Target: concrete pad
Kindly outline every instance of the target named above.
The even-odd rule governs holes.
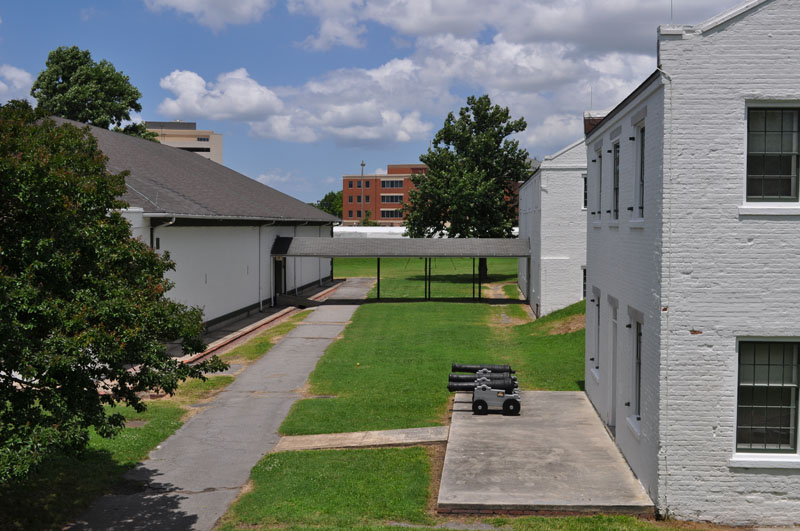
[[[504,416],[498,413],[484,416],[472,415],[470,393],[458,393],[454,405],[451,426],[438,499],[439,512],[460,511],[531,511],[577,513],[616,513],[654,516],[654,506],[644,489],[633,474],[583,392],[522,391],[520,416]]]
[[[330,301],[343,300],[354,300],[365,299],[367,294],[375,283],[377,281],[373,278],[363,277],[354,277],[348,278],[345,283],[341,285],[326,299]]]
[[[443,442],[447,441],[449,430],[448,426],[418,428],[330,434],[325,434],[282,437],[273,450],[275,452],[322,449],[387,446],[399,446]]]

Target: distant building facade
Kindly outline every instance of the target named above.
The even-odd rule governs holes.
[[[519,200],[519,237],[529,239],[531,251],[529,271],[527,259],[519,259],[518,283],[536,315],[544,315],[585,298],[586,218],[587,197],[586,188],[586,148],[582,138],[553,155],[545,157],[541,163],[534,159],[531,164],[535,169],[530,179],[520,186],[518,194]]]
[[[343,175],[343,211],[342,215],[343,225],[357,225],[363,222],[368,216],[370,221],[376,222],[380,225],[393,226],[399,226],[403,224],[404,216],[401,210],[402,205],[408,201],[408,193],[414,186],[411,180],[411,176],[417,174],[427,174],[427,168],[426,164],[394,164],[388,165],[386,174],[356,175]]]
[[[146,121],[145,125],[148,131],[158,134],[157,140],[162,144],[198,154],[219,164],[223,164],[223,148],[222,135],[209,130],[197,130],[196,122],[170,121]]]

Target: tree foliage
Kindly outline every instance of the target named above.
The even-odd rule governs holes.
[[[340,218],[342,217],[343,203],[342,197],[343,195],[342,189],[338,191],[330,191],[319,201],[311,205],[327,213]]]
[[[471,95],[467,100],[467,106],[461,108],[457,118],[450,112],[441,130],[437,132],[427,152],[419,157],[428,167],[427,174],[412,175],[411,179],[417,188],[410,190],[408,203],[403,206],[406,216],[404,223],[409,235],[413,237],[447,236],[452,237],[511,237],[516,215],[516,183],[529,177],[528,151],[520,148],[517,140],[509,139],[509,135],[524,131],[527,125],[524,119],[512,120],[508,109],[492,104],[488,94],[477,98]]]
[[[49,53],[45,68],[38,76],[31,89],[31,95],[37,99],[38,105],[45,113],[90,124],[107,129],[113,124],[120,126],[123,121],[130,121],[130,111],[140,112],[142,108],[138,100],[142,96],[138,89],[131,84],[128,77],[118,70],[108,61],[94,62],[88,50],[81,50],[76,46],[60,47]]]
[[[117,198],[125,191],[124,174],[110,174],[106,169],[106,159],[88,130],[37,119],[26,102],[12,102],[0,108],[0,342],[0,482],[20,478],[54,451],[78,451],[86,445],[89,426],[94,426],[101,435],[110,436],[122,427],[124,419],[118,414],[108,415],[103,406],[121,402],[143,411],[141,393],[159,388],[171,394],[181,380],[225,367],[218,359],[196,366],[186,366],[167,354],[165,342],[179,341],[187,354],[203,348],[201,310],[175,303],[164,296],[172,285],[163,275],[175,266],[168,256],[158,256],[147,245],[131,237],[130,226],[118,211],[127,205]]]
[[[114,126],[113,131],[137,137],[158,143],[160,143],[157,139],[159,135],[155,132],[148,130],[143,122],[139,122],[135,123],[130,123],[123,127],[118,126]]]

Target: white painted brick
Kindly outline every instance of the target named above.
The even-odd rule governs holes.
[[[586,391],[601,416],[608,422],[616,409],[616,441],[662,513],[681,518],[731,524],[785,525],[800,522],[800,470],[740,469],[729,467],[735,444],[737,337],[800,337],[800,216],[743,216],[746,157],[746,111],[748,102],[800,103],[800,1],[771,0],[704,33],[659,37],[660,66],[669,76],[629,104],[588,138],[588,158],[593,159],[595,142],[602,138],[604,152],[610,145],[609,133],[620,125],[622,205],[631,205],[635,170],[635,152],[630,117],[647,105],[647,162],[644,227],[633,229],[625,218],[614,229],[605,218],[598,224],[588,221],[587,254],[588,286],[601,292],[600,344],[598,351],[595,309],[590,304],[587,312]],[[623,328],[629,305],[644,315],[643,394],[641,436],[638,440],[620,417],[632,389],[632,333],[621,328],[617,371],[617,398],[612,407],[608,309],[608,295],[619,299],[620,324]],[[603,152],[603,197],[610,202],[611,158]],[[595,210],[597,168],[589,163],[589,211]],[[597,383],[589,359],[599,353],[602,361]]]
[[[555,155],[545,157],[538,172],[520,188],[520,238],[530,238],[531,248],[531,284],[528,292],[527,259],[520,259],[518,275],[520,288],[523,293],[528,293],[532,308],[538,308],[541,316],[581,300],[586,249],[586,211],[583,207],[583,176],[586,172],[585,145],[582,141],[571,145]]]

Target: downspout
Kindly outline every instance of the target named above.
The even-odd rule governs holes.
[[[155,228],[162,225],[155,226],[155,227],[151,225],[150,230],[150,245],[151,249],[155,250],[155,240],[154,236],[155,232]],[[176,221],[177,217],[173,217],[172,220],[163,225],[163,227],[167,227],[173,225]]]
[[[262,283],[261,273],[262,269],[262,260],[261,237],[261,233],[262,225],[259,225],[258,228],[258,296],[259,312],[263,313]]]

